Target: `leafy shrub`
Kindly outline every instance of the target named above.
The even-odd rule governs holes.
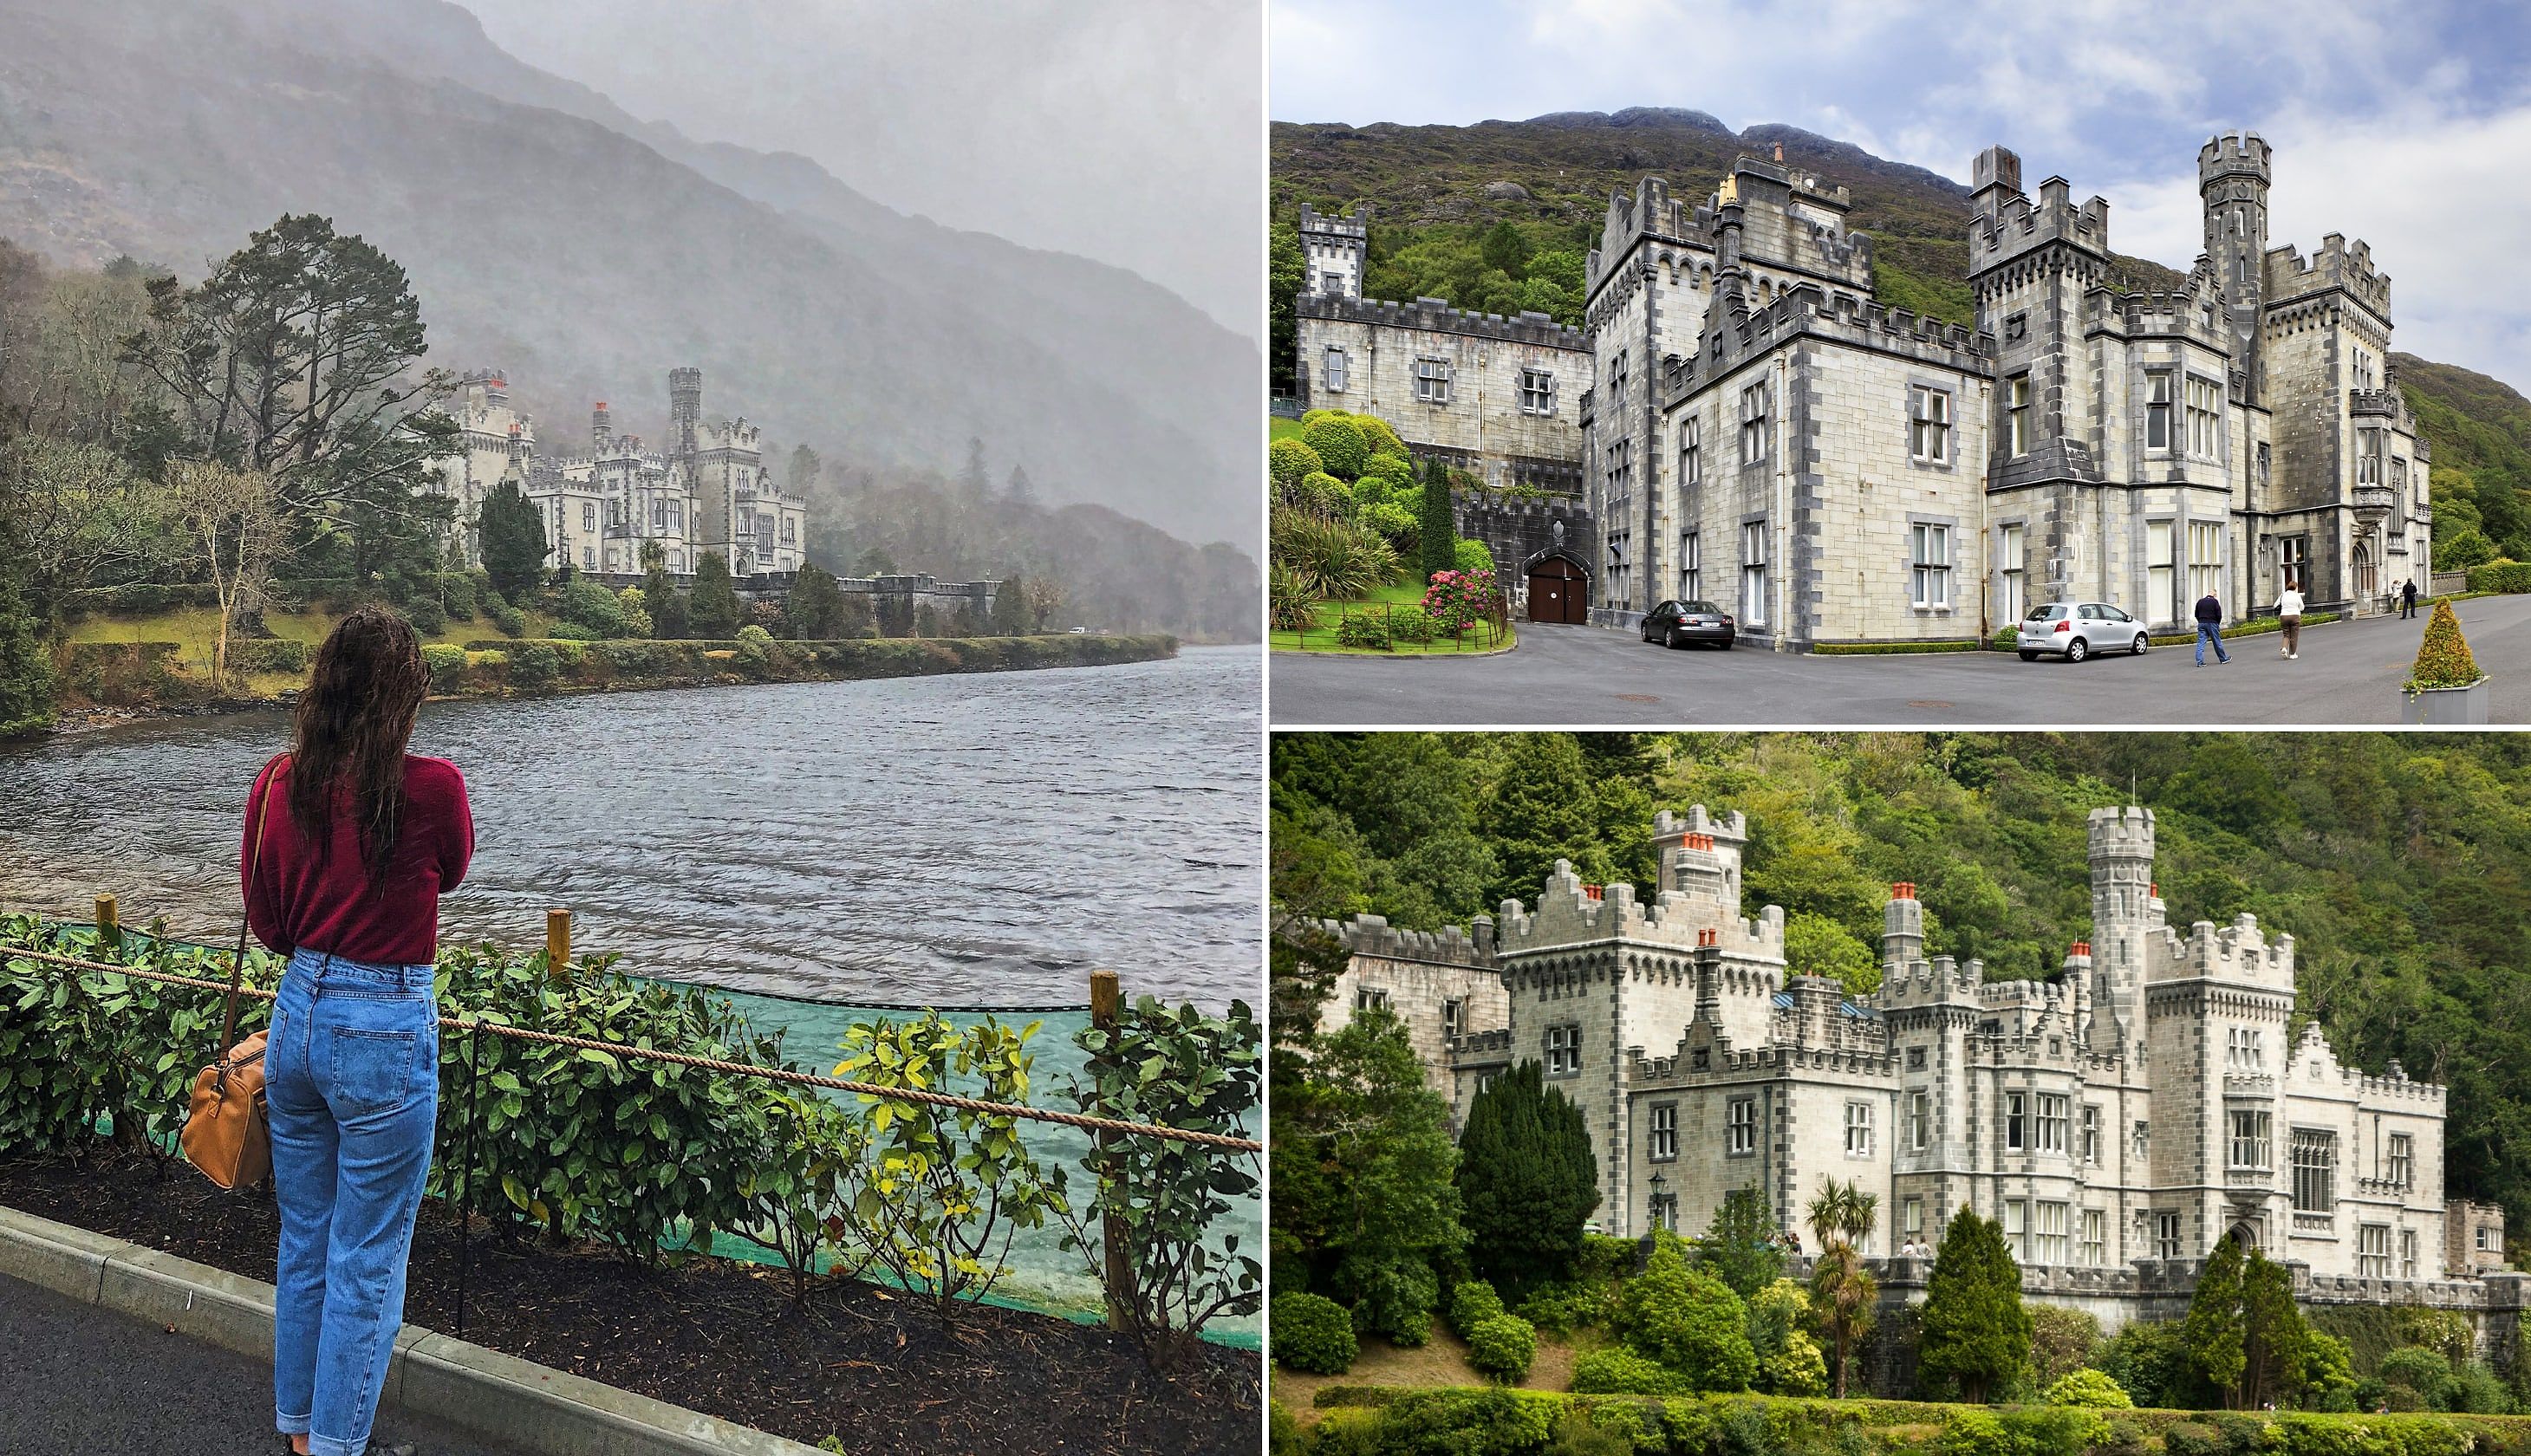
[[[1353,1300],[1352,1317],[1358,1333],[1379,1336],[1402,1348],[1420,1348],[1430,1342],[1433,1317],[1439,1301],[1438,1279],[1431,1264],[1421,1258],[1404,1258],[1357,1265],[1339,1275],[1339,1293]]]
[[[1525,1374],[1536,1355],[1536,1329],[1529,1321],[1513,1315],[1498,1314],[1477,1321],[1467,1334],[1470,1364],[1482,1372],[1508,1383]]]
[[[627,638],[642,640],[650,639],[654,633],[654,621],[647,605],[647,598],[642,588],[627,587],[617,594],[622,613],[622,635]]]
[[[415,597],[403,610],[403,614],[419,636],[425,638],[435,637],[446,631],[448,624],[448,615],[436,597],[423,595]]]
[[[303,641],[275,638],[234,640],[229,645],[229,664],[232,671],[300,674],[309,670],[312,654],[311,644]]]
[[[430,677],[430,691],[443,695],[454,694],[461,688],[469,654],[465,648],[450,644],[427,644],[422,647],[423,660]]]
[[[2439,600],[2427,625],[2411,672],[2402,687],[2411,698],[2427,690],[2465,687],[2477,682],[2482,676],[2448,601]]]
[[[1275,1295],[1268,1313],[1267,1346],[1277,1366],[1303,1373],[1339,1374],[1348,1372],[1359,1352],[1351,1317],[1343,1308],[1331,1300],[1317,1295],[1296,1292]]]
[[[769,659],[773,641],[771,634],[762,626],[750,624],[738,629],[737,638],[739,654],[752,663],[761,665]]]
[[[1685,1379],[1665,1366],[1621,1346],[1591,1351],[1578,1357],[1573,1364],[1572,1388],[1575,1393],[1672,1395],[1688,1393]]]
[[[2470,591],[2518,592],[2531,591],[2531,563],[2500,561],[2469,568],[2466,577],[2466,587]],[[2442,544],[2438,543],[2437,556],[2440,561],[2447,554]]]
[[[1274,560],[1269,563],[1266,574],[1269,597],[1269,617],[1272,631],[1307,631],[1314,623],[1314,607],[1318,599],[1311,590],[1303,574],[1286,561]]]
[[[490,614],[495,627],[504,635],[513,639],[524,638],[527,628],[526,617],[520,609],[495,595],[492,599]]]
[[[1399,556],[1380,536],[1353,523],[1315,517],[1306,512],[1285,510],[1273,513],[1272,558],[1288,563],[1302,578],[1308,588],[1322,599],[1357,600],[1395,581],[1399,567]]]
[[[1408,458],[1407,448],[1392,426],[1379,417],[1358,413],[1350,418],[1363,436],[1367,447],[1375,460],[1385,457],[1405,466]]]
[[[905,1288],[929,1291],[937,1314],[948,1319],[960,1299],[982,1299],[1010,1267],[1005,1259],[1018,1229],[1039,1227],[1057,1204],[1056,1187],[1016,1137],[1017,1117],[863,1095],[872,1197],[842,1214],[874,1262]],[[932,1092],[957,1081],[979,1098],[999,1102],[1025,1101],[1034,1057],[1025,1046],[1040,1025],[1013,1030],[989,1016],[961,1029],[933,1011],[917,1019],[856,1024],[849,1029],[833,1076]]]
[[[2179,1408],[2191,1403],[2193,1377],[2176,1321],[2156,1322],[2132,1321],[2124,1325],[2094,1353],[2093,1365],[2116,1382],[2138,1405],[2150,1408]]]
[[[1392,608],[1387,614],[1389,632],[1392,642],[1429,644],[1434,638],[1434,622],[1419,607],[1401,606]]]
[[[1462,1339],[1466,1339],[1475,1325],[1485,1319],[1507,1313],[1498,1294],[1490,1283],[1483,1280],[1468,1280],[1455,1285],[1452,1290],[1447,1312],[1448,1324]]]
[[[2044,1385],[2087,1365],[2102,1336],[2098,1319],[2087,1312],[2058,1306],[2035,1304],[2029,1307],[2032,1324],[2031,1362],[2036,1379]]]
[[[1388,648],[1390,644],[1384,613],[1373,612],[1348,612],[1339,619],[1337,641],[1341,646],[1363,648]]]
[[[1239,1203],[1259,1194],[1259,1157],[1146,1137],[1119,1138],[1092,1152],[1092,1197],[1076,1217],[1057,1178],[1057,1210],[1068,1228],[1063,1243],[1086,1257],[1093,1278],[1101,1277],[1105,1258],[1099,1224],[1110,1213],[1130,1229],[1130,1286],[1119,1297],[1130,1331],[1147,1351],[1183,1356],[1186,1341],[1216,1316],[1253,1314],[1263,1302],[1263,1271],[1256,1258],[1241,1253],[1239,1234],[1227,1234],[1217,1256],[1207,1245],[1210,1229]],[[1246,1136],[1260,1107],[1260,1031],[1250,1007],[1234,1000],[1225,1017],[1209,1017],[1190,1004],[1172,1008],[1145,995],[1121,1011],[1114,1030],[1086,1026],[1073,1038],[1087,1054],[1086,1080],[1074,1080],[1073,1100],[1085,1112],[1225,1136]]]
[[[478,613],[484,595],[489,589],[487,580],[471,573],[449,573],[436,578],[436,587],[448,617],[454,620],[472,620]]]
[[[2044,1398],[2048,1405],[2107,1409],[2132,1408],[2134,1403],[2125,1391],[2109,1375],[2099,1371],[2084,1369],[2074,1371],[2060,1377],[2047,1388]]]
[[[1454,542],[1455,568],[1462,576],[1483,573],[1490,577],[1496,568],[1489,546],[1482,540],[1469,537],[1460,537]]]
[[[1435,573],[1428,583],[1423,601],[1424,609],[1434,621],[1444,635],[1455,637],[1473,623],[1490,612],[1494,590],[1494,580],[1490,572],[1468,573],[1450,570]]]
[[[1283,489],[1279,498],[1286,506],[1324,518],[1338,520],[1352,520],[1359,513],[1360,505],[1345,482],[1326,473],[1316,473]]]
[[[551,626],[548,640],[555,642],[587,643],[605,640],[605,634],[585,624],[564,619],[557,619]]]
[[[1789,1331],[1776,1349],[1761,1357],[1756,1384],[1771,1393],[1788,1396],[1823,1395],[1828,1389],[1828,1369],[1824,1351],[1806,1332],[1796,1329]]]
[[[1307,476],[1324,471],[1324,464],[1319,453],[1302,440],[1287,437],[1275,440],[1268,448],[1269,480],[1278,490],[1291,486]]]
[[[1419,550],[1420,523],[1394,500],[1383,500],[1361,507],[1358,518],[1361,525],[1378,533],[1402,558],[1415,556]]]
[[[525,643],[510,655],[510,680],[514,686],[533,692],[546,691],[557,685],[561,674],[561,660],[553,644],[546,642]]]
[[[2182,1422],[2163,1428],[2164,1445],[2166,1456],[2224,1456],[2223,1442],[2212,1428],[2195,1422]]]
[[[2449,1409],[2447,1387],[2453,1383],[2453,1369],[2450,1361],[2439,1351],[2413,1346],[2393,1350],[2383,1357],[2377,1370],[2378,1376],[2392,1387],[2403,1387],[2414,1394],[2419,1403],[2410,1409]]]
[[[623,608],[619,598],[597,580],[585,576],[576,576],[560,592],[556,608],[557,616],[563,621],[585,628],[592,640],[623,635]]]
[[[1702,1269],[1690,1269],[1678,1248],[1666,1247],[1656,1253],[1644,1272],[1625,1284],[1617,1302],[1616,1328],[1628,1346],[1681,1373],[1695,1390],[1747,1390],[1757,1375],[1756,1355],[1747,1335],[1745,1306],[1726,1284]]]
[[[2456,1368],[2451,1385],[2447,1387],[2446,1409],[2472,1414],[2508,1414],[2515,1408],[2505,1381],[2484,1363],[2473,1361]]]
[[[1515,1312],[1541,1329],[1567,1336],[1575,1330],[1598,1324],[1606,1314],[1609,1292],[1605,1281],[1548,1281],[1531,1292]]]
[[[1350,480],[1360,475],[1372,452],[1364,431],[1350,415],[1331,414],[1304,426],[1302,441],[1319,456],[1326,473],[1343,480]]]

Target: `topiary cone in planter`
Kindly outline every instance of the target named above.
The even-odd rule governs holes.
[[[2406,700],[2404,718],[2408,723],[2432,725],[2460,724],[2482,725],[2488,722],[2487,679],[2476,663],[2448,599],[2439,600],[2425,630],[2411,672],[2402,689]]]

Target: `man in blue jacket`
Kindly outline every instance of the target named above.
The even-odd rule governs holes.
[[[2195,618],[2197,627],[2196,665],[2205,666],[2208,644],[2213,644],[2219,664],[2229,663],[2220,633],[2222,612],[2218,596],[2210,592],[2198,600],[2195,607]]]

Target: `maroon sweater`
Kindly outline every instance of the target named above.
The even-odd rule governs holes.
[[[339,790],[321,869],[315,845],[302,835],[289,808],[290,756],[282,754],[264,767],[250,796],[239,862],[250,925],[262,944],[286,956],[302,946],[360,962],[405,965],[428,964],[435,958],[437,897],[461,884],[474,850],[474,832],[463,777],[449,760],[408,755],[405,759],[405,810],[385,883],[373,891],[368,884],[356,826],[348,810],[349,787]],[[255,839],[260,822],[266,834],[255,870]]]

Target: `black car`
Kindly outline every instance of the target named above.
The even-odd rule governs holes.
[[[1715,644],[1726,649],[1731,648],[1735,634],[1734,618],[1713,602],[1698,600],[1665,600],[1645,617],[1642,624],[1642,640],[1675,647],[1691,644]]]

